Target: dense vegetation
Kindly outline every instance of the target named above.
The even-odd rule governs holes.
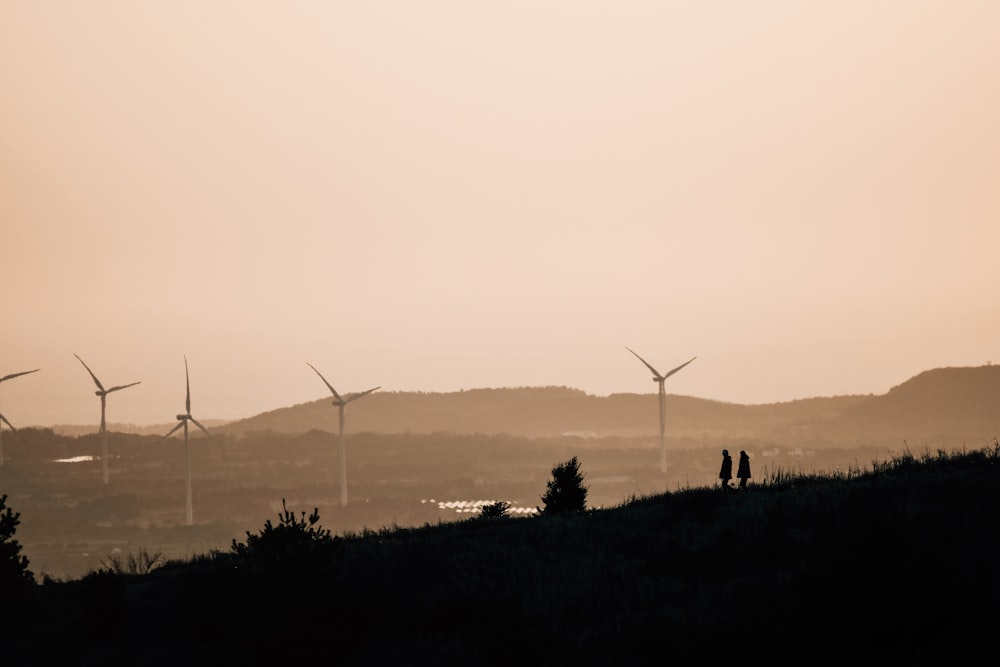
[[[278,522],[223,550],[184,560],[172,560],[144,575],[103,569],[77,580],[36,586],[1,605],[5,664],[40,664],[63,658],[73,664],[313,664],[364,665],[403,664],[478,665],[709,664],[744,659],[781,664],[839,664],[847,660],[869,664],[965,664],[991,652],[1000,618],[1000,582],[994,573],[1000,538],[996,498],[1000,485],[1000,444],[979,450],[895,457],[868,470],[851,469],[832,475],[776,474],[744,491],[697,488],[633,498],[612,508],[526,518],[487,518],[332,535],[321,527],[319,514],[285,509]]]

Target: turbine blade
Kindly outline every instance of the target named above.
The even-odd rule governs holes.
[[[12,431],[16,431],[16,428],[5,418],[1,412],[0,415],[0,421],[1,421],[7,425]]]
[[[184,420],[180,420],[169,432],[163,436],[159,442],[161,442],[169,437],[178,430],[184,426]]]
[[[105,391],[109,393],[140,384],[140,380],[126,385],[115,386]]]
[[[340,395],[338,393],[333,387],[323,376],[316,368],[307,362],[307,365],[309,365],[323,381],[330,390],[335,398],[339,401],[344,402]]]
[[[639,359],[647,368],[652,371],[657,380],[662,379],[659,373],[652,365],[647,362],[640,356],[635,352],[626,346],[626,349]]]
[[[188,365],[187,360],[185,355],[184,359],[185,363],[186,385],[186,414],[190,416],[191,410],[190,385],[189,378]]]
[[[673,369],[666,373],[663,377],[665,379],[669,377],[689,364],[697,358],[693,356],[693,358],[677,367]]]
[[[190,420],[210,438],[214,438],[209,432],[202,424],[192,417],[190,417]]]
[[[1,378],[0,377],[0,382],[1,382],[20,376],[36,372],[41,369],[35,369],[33,370],[20,372],[9,374]]]
[[[353,401],[373,392],[380,388],[380,386],[378,386],[367,390],[363,392],[350,394],[345,400],[345,403]]]
[[[105,391],[103,386],[99,380],[93,372],[79,356],[74,353],[74,356],[81,362],[88,372],[92,378],[99,390]]]

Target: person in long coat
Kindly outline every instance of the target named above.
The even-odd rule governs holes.
[[[723,489],[726,490],[731,488],[730,483],[732,476],[732,459],[727,450],[722,450],[723,460],[719,475]]]
[[[747,484],[747,480],[751,477],[749,458],[745,451],[741,450],[738,466],[737,476],[740,480],[739,485],[740,488],[745,489]]]

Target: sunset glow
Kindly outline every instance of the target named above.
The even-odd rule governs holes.
[[[661,370],[699,359],[667,382],[666,392],[743,403],[768,403],[812,396],[881,393],[929,368],[984,365],[999,357],[1000,302],[993,294],[1000,234],[1000,2],[965,2],[568,2],[74,2],[11,0],[0,4],[0,375],[38,367],[42,371],[2,386],[0,409],[16,426],[95,422],[94,386],[73,353],[110,378],[142,382],[108,403],[108,422],[171,423],[183,399],[185,354],[200,419],[235,419],[328,396],[306,363],[314,362],[341,391],[450,391],[481,387],[566,385],[597,395],[658,390],[626,345]]]

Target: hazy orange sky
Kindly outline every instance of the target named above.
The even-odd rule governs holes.
[[[879,394],[931,367],[981,365],[1000,358],[1000,301],[996,294],[1000,230],[1000,1],[522,1],[334,2],[1,0],[0,14],[0,375],[41,367],[41,372],[0,384],[0,410],[16,426],[99,422],[99,402],[77,352],[108,386],[142,381],[108,399],[111,422],[169,423],[184,406],[184,354],[190,363],[194,415],[199,419],[236,418],[324,397],[329,392],[306,363],[314,364],[338,390],[451,391],[476,387],[566,385],[595,394],[657,390],[628,345],[663,372],[697,355],[697,360],[667,381],[667,392],[751,404],[842,394]]]

